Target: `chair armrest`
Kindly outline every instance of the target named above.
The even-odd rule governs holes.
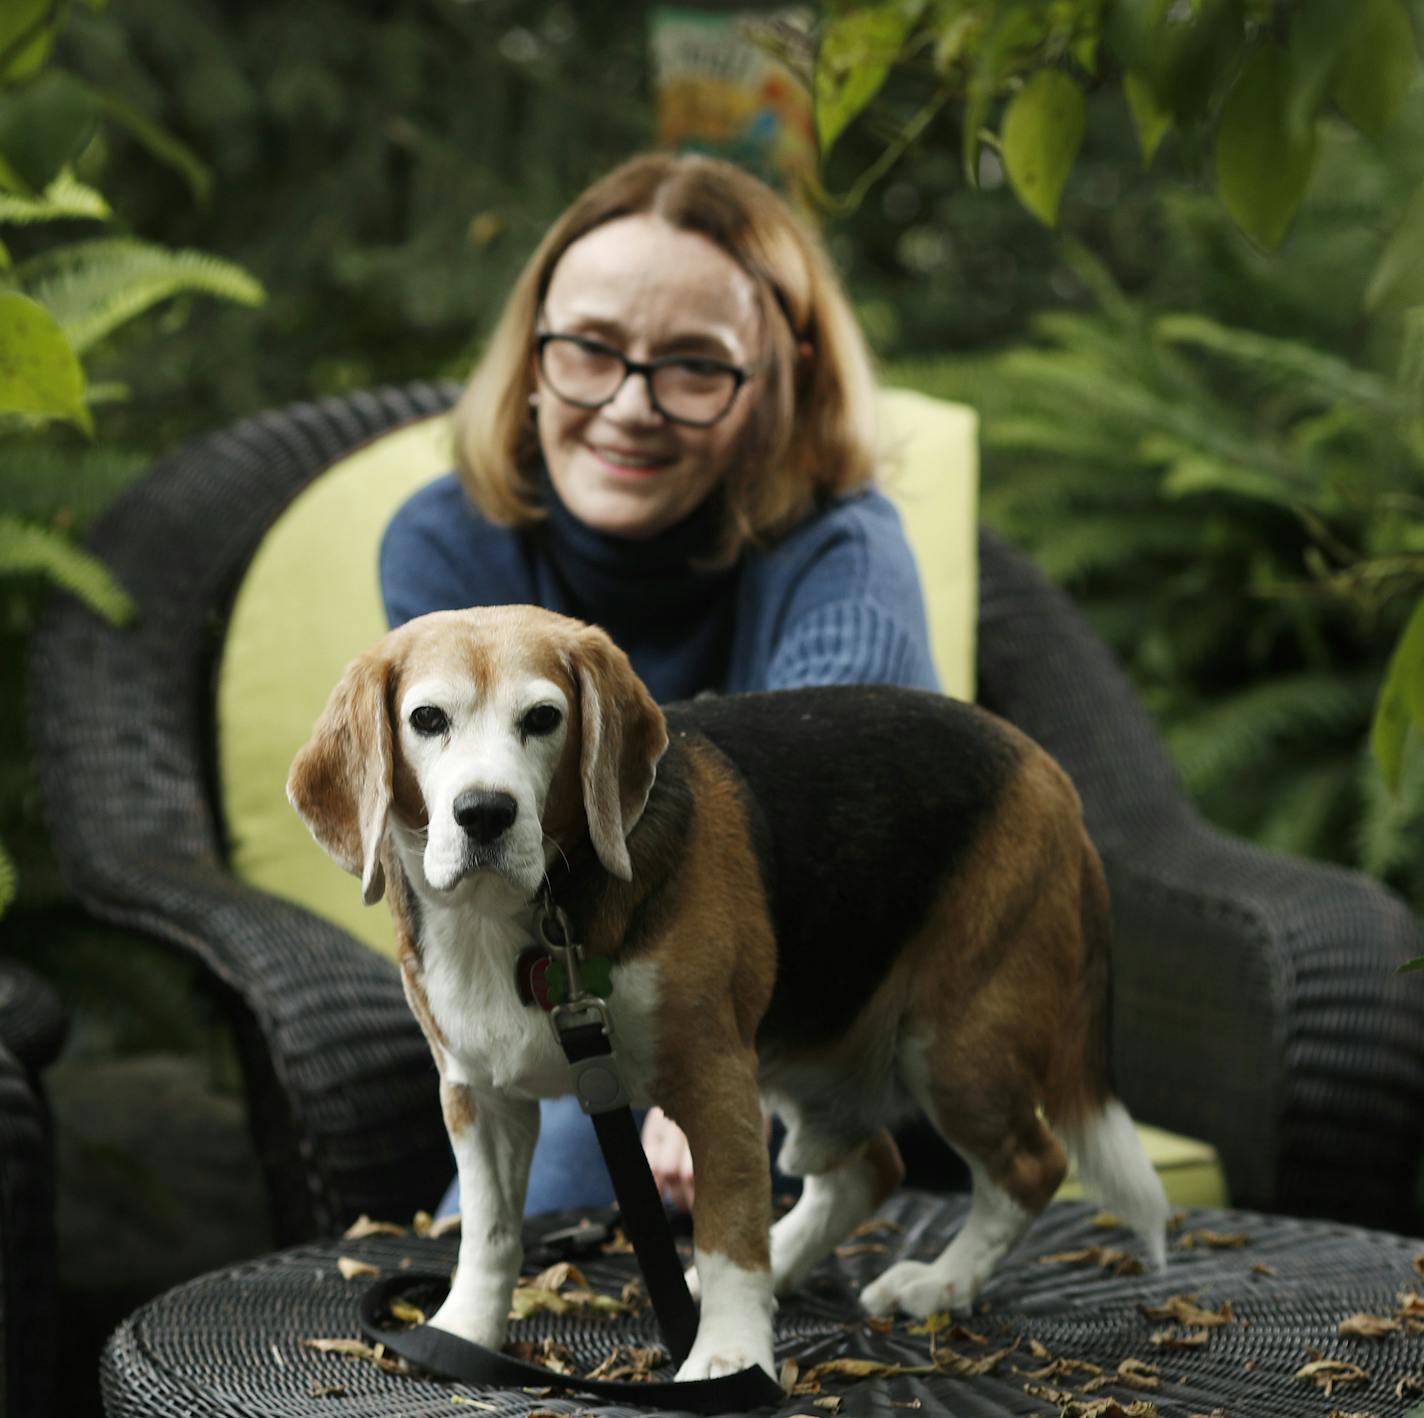
[[[433,1208],[452,1174],[453,1164],[438,1101],[438,1076],[429,1050],[406,1001],[397,969],[347,933],[304,909],[243,884],[217,864],[188,861],[130,863],[141,879],[127,881],[124,896],[98,900],[94,879],[85,882],[85,901],[109,920],[180,947],[201,959],[232,1005],[254,1132],[268,1186],[273,1223],[279,1244],[337,1231],[362,1214],[403,1221],[419,1207]]]
[[[1363,874],[1265,852],[1209,828],[1191,808],[1131,682],[1069,599],[1001,540],[986,532],[981,537],[981,603],[978,674],[981,700],[1042,742],[1073,777],[1112,888],[1116,928],[1114,1030],[1118,1087],[1140,1118],[1210,1141],[1221,1155],[1234,1202],[1242,1206],[1320,1214],[1406,1229],[1417,1226],[1414,1180],[1424,1134],[1424,986],[1394,973],[1401,962],[1424,951],[1418,924],[1402,902]]]
[[[55,1367],[57,1308],[57,1261],[55,1236],[52,1144],[44,1105],[34,1090],[25,1067],[0,1044],[0,1411],[16,1415],[39,1415],[51,1412]]]

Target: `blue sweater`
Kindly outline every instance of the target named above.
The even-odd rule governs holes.
[[[480,605],[530,603],[601,625],[620,644],[659,703],[688,698],[704,690],[731,692],[833,683],[880,682],[938,689],[916,569],[896,511],[884,495],[868,490],[842,499],[806,519],[772,548],[747,550],[730,570],[696,571],[688,565],[710,550],[717,531],[715,506],[709,504],[652,541],[633,541],[596,532],[572,517],[545,482],[549,518],[532,528],[513,530],[490,525],[470,506],[453,472],[420,489],[396,513],[383,536],[379,565],[381,589],[391,627],[430,611]]]

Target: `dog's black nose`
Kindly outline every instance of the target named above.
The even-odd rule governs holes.
[[[458,795],[453,804],[454,819],[470,838],[482,845],[491,843],[507,830],[515,821],[518,809],[517,801],[509,793],[487,790],[471,790]]]

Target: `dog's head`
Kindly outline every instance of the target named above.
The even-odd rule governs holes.
[[[420,844],[420,867],[429,886],[443,893],[481,872],[495,873],[528,896],[538,889],[549,859],[586,830],[601,864],[623,880],[632,877],[626,839],[644,809],[667,738],[664,717],[624,655],[602,631],[539,609],[521,606],[434,613],[397,629],[349,665],[288,775],[287,796],[322,847],[345,869],[360,877],[366,904],[376,902],[385,890],[380,845],[394,821],[408,843]]]

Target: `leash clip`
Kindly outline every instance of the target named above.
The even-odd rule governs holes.
[[[580,948],[573,940],[567,916],[556,904],[541,903],[537,918],[540,937],[562,965],[567,985],[567,1001],[551,1008],[547,1014],[556,1039],[571,1066],[575,1094],[584,1113],[592,1115],[630,1106],[631,1101],[617,1060],[611,1014],[605,1000],[584,990],[579,971]]]

